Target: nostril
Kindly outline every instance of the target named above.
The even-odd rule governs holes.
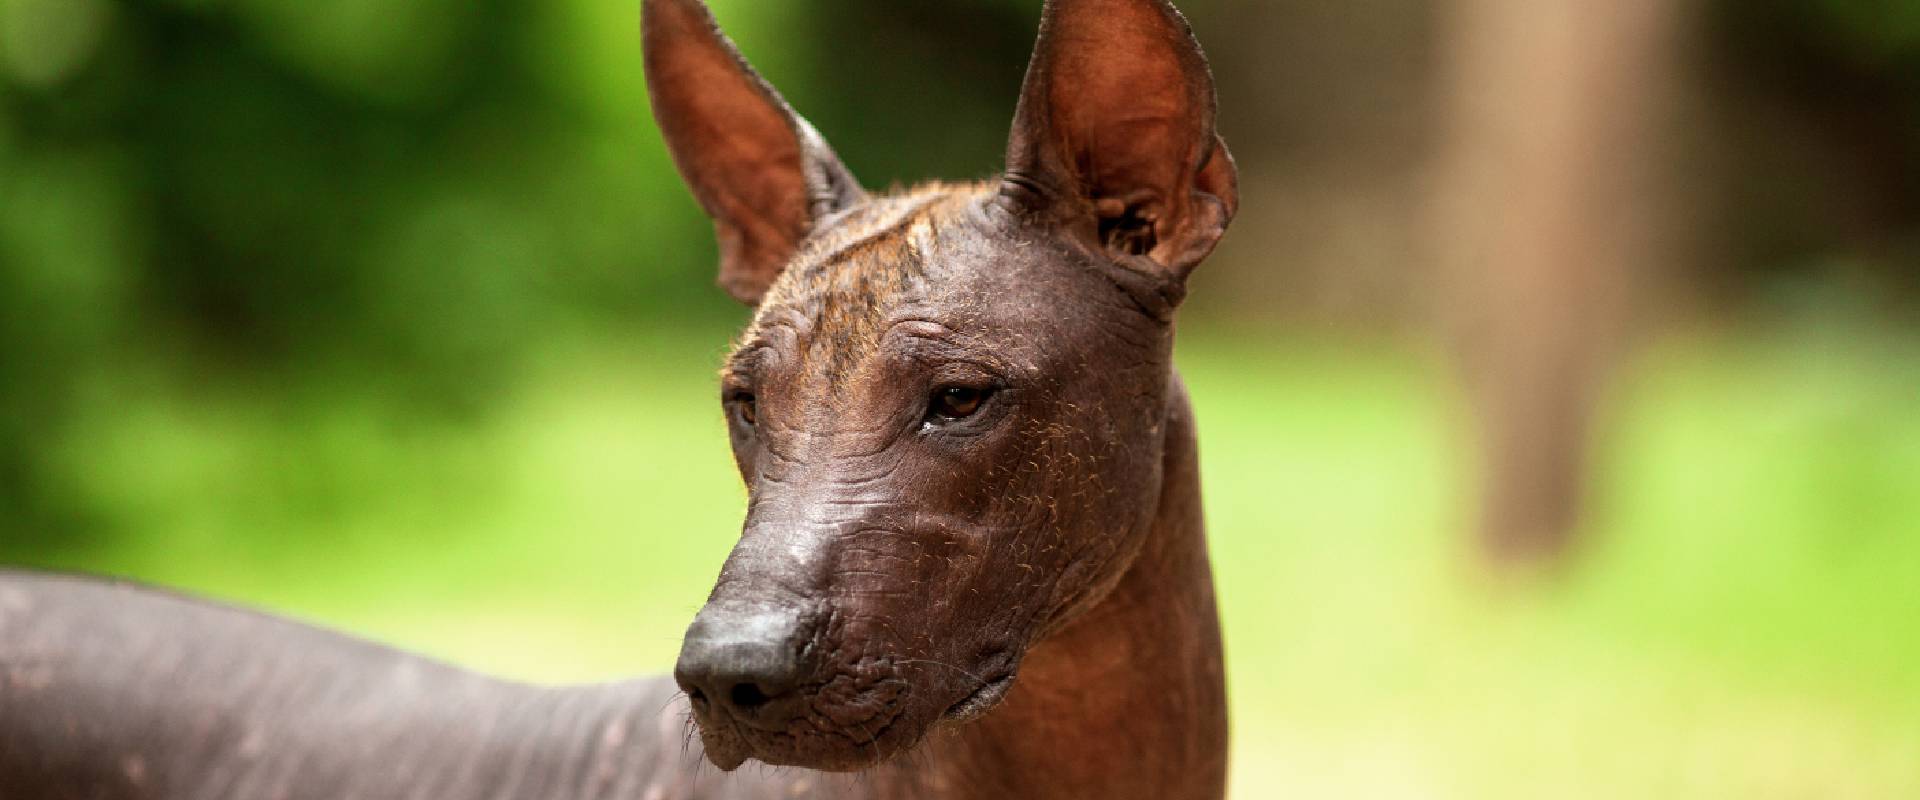
[[[758,684],[744,682],[735,684],[731,689],[729,695],[730,702],[736,707],[743,710],[750,710],[766,704],[771,698]]]
[[[810,671],[806,647],[812,638],[813,624],[798,612],[782,609],[762,610],[713,604],[701,612],[687,632],[674,676],[690,707],[705,723],[726,722],[773,728],[786,726],[789,714],[805,711],[801,682]]]

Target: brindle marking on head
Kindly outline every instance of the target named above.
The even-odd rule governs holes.
[[[753,320],[734,348],[732,358],[753,347],[771,326],[803,323],[811,340],[803,373],[839,385],[874,350],[889,312],[925,280],[925,256],[935,249],[935,244],[995,189],[992,184],[954,185],[935,182],[878,198],[847,213],[844,219],[830,220],[805,244],[762,301]]]

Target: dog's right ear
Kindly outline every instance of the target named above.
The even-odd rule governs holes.
[[[720,252],[720,285],[743,304],[756,305],[821,218],[859,203],[865,196],[854,178],[811,125],[793,111],[726,38],[701,0],[643,0],[642,19],[645,72],[654,115],[674,160],[700,205],[715,222]]]

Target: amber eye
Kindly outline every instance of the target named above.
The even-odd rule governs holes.
[[[978,411],[988,396],[988,390],[964,387],[948,387],[937,390],[932,397],[929,409],[929,418],[940,421],[952,421],[969,417]]]
[[[756,398],[752,393],[742,392],[733,395],[729,398],[741,422],[748,426],[753,426],[757,424],[757,407]]]

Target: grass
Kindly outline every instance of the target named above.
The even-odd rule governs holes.
[[[1190,336],[1181,357],[1201,418],[1208,508],[1227,632],[1235,727],[1234,796],[1386,798],[1920,798],[1920,345],[1904,338],[1809,326],[1764,336],[1675,335],[1649,348],[1626,369],[1609,409],[1583,558],[1556,580],[1490,583],[1475,567],[1464,531],[1471,512],[1463,411],[1442,359],[1402,345]],[[106,404],[65,453],[116,538],[34,556],[34,564],[125,574],[274,609],[504,674],[542,680],[583,680],[665,670],[736,531],[743,496],[726,454],[710,376],[724,332],[558,350],[493,413],[466,423],[425,422],[352,385],[300,396],[247,385],[104,387],[101,397],[142,397],[132,405]]]

